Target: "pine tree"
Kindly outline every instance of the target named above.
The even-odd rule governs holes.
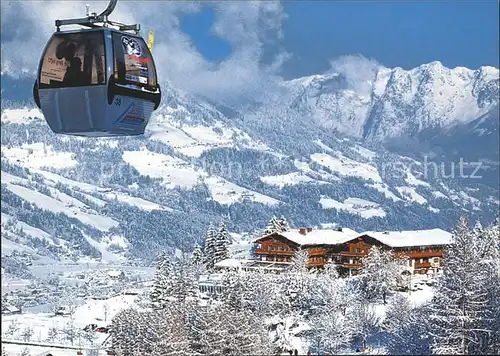
[[[480,241],[478,255],[481,259],[478,263],[484,275],[484,283],[483,288],[485,292],[486,303],[485,304],[484,316],[480,322],[482,330],[488,330],[491,332],[484,332],[479,334],[479,342],[473,345],[473,352],[480,354],[500,354],[500,271],[500,220],[498,220],[492,225],[485,229],[481,228],[480,232],[477,236]]]
[[[282,216],[281,219],[278,220],[279,232],[285,232],[290,230],[289,224],[288,223],[285,217]]]
[[[199,265],[203,263],[204,256],[203,255],[203,251],[199,245],[196,245],[193,251],[191,258],[191,263],[195,265]]]
[[[173,287],[173,279],[172,266],[169,259],[168,255],[163,255],[163,260],[159,261],[157,267],[153,285],[153,289],[150,295],[152,305],[156,308],[164,308],[168,299],[171,295]]]
[[[209,227],[206,234],[203,254],[204,256],[204,263],[208,271],[212,271],[215,263],[216,263],[215,252],[216,254],[216,242],[217,234],[214,227],[212,223],[210,223]]]
[[[277,220],[275,216],[273,216],[270,220],[263,234],[266,235],[276,232],[280,231],[280,227]]]
[[[184,255],[176,261],[173,271],[172,276],[172,286],[170,295],[175,298],[176,301],[185,301],[187,297],[195,297],[198,292],[198,285],[199,273],[198,266],[194,265],[191,259]]]
[[[484,271],[484,244],[487,240],[483,239],[480,234],[470,231],[466,217],[461,217],[453,234],[455,240],[445,251],[443,270],[443,274],[440,278],[433,298],[431,308],[432,312],[430,317],[433,324],[434,341],[432,347],[432,352],[436,354],[476,354],[479,348],[481,352],[494,353],[493,349],[485,350],[488,346],[483,341],[492,333],[491,326],[492,310],[489,295],[493,283],[498,285],[498,281],[491,280],[491,274]]]
[[[219,262],[230,257],[229,249],[230,243],[230,237],[224,222],[221,222],[218,234],[217,235],[215,243],[215,263]]]
[[[283,232],[288,231],[291,229],[290,228],[287,221],[283,216],[281,219],[277,219],[274,215],[270,220],[268,224],[268,225],[264,231],[264,235],[267,235],[276,232]]]
[[[221,298],[227,307],[232,310],[238,311],[246,309],[246,301],[244,300],[246,295],[248,284],[246,280],[247,275],[244,271],[232,269],[224,272],[222,279],[223,290]]]

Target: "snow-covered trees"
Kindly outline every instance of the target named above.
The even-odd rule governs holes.
[[[376,313],[373,305],[363,300],[359,301],[361,302],[356,303],[354,307],[350,310],[351,314],[352,321],[355,326],[354,331],[354,335],[359,337],[362,341],[362,345],[363,349],[366,349],[366,342],[368,337],[380,326],[381,320],[379,316]]]
[[[186,335],[183,331],[183,316],[180,312],[181,303],[167,302],[169,306],[161,310],[147,311],[139,311],[131,308],[120,311],[113,319],[113,328],[111,329],[112,347],[115,351],[117,355],[126,356],[139,355],[150,355],[158,356],[168,354],[184,354],[188,353]]]
[[[217,231],[211,222],[205,236],[204,248],[203,253],[203,262],[205,266],[208,271],[213,271],[213,268],[216,263],[221,261],[230,257],[229,248],[231,241],[230,235],[224,222],[222,221]],[[195,251],[198,256],[199,252]]]
[[[27,327],[22,331],[21,336],[23,340],[23,341],[28,342],[30,341],[34,333],[33,329],[31,327]]]
[[[199,266],[194,265],[191,259],[187,255],[183,255],[177,259],[173,267],[172,280],[172,287],[170,295],[178,301],[182,301],[189,297],[193,297],[197,295],[198,292]]]
[[[153,286],[150,297],[153,307],[159,309],[164,308],[169,300],[174,300],[181,301],[188,297],[194,297],[198,291],[198,280],[202,269],[200,265],[195,265],[192,259],[187,254],[183,254],[179,257],[173,257],[171,261],[166,255],[158,264]]]
[[[9,337],[11,338],[18,333],[20,329],[20,325],[18,321],[16,320],[12,320],[9,324],[9,325],[5,333],[7,337]]]
[[[191,256],[191,263],[195,265],[200,265],[203,263],[203,259],[204,257],[202,248],[198,245],[196,245]]]
[[[223,305],[203,307],[196,303],[186,302],[170,302],[166,309],[151,311],[138,311],[134,309],[127,309],[118,313],[113,320],[112,337],[113,348],[118,356],[133,355],[137,354],[154,356],[184,354],[216,355],[225,354],[269,354],[271,349],[270,341],[263,323],[248,310],[237,311],[228,309]]]
[[[325,352],[336,354],[340,352],[346,351],[359,328],[354,317],[357,316],[356,311],[362,298],[360,291],[355,283],[351,280],[339,278],[335,265],[331,264],[327,264],[324,270],[314,275],[312,287],[315,293],[311,293],[311,300],[312,312],[308,319],[311,330],[309,338],[312,352],[321,354]]]
[[[239,310],[229,309],[223,304],[205,308],[198,308],[192,309],[187,318],[187,326],[192,354],[210,354],[215,355],[230,354],[234,355],[251,354],[271,354],[272,346],[266,329],[261,319],[256,317],[250,310]]]
[[[386,296],[391,286],[395,284],[396,280],[404,270],[406,263],[406,259],[401,257],[395,257],[390,250],[385,250],[377,246],[372,246],[367,255],[362,260],[362,268],[360,276],[364,294],[366,299],[370,300],[381,295],[386,304]]]
[[[229,251],[229,247],[231,243],[230,237],[224,222],[221,222],[218,233],[216,236],[215,245],[215,263],[219,262],[230,257]]]
[[[173,280],[173,275],[172,266],[168,255],[163,255],[158,262],[157,268],[154,280],[153,288],[150,297],[153,307],[158,308],[163,308],[169,296],[171,295],[174,283]]]
[[[287,221],[283,216],[281,219],[277,219],[277,218],[273,216],[270,220],[268,224],[268,225],[264,231],[264,235],[270,234],[274,232],[281,232],[288,231],[291,229],[290,228]]]
[[[408,299],[402,295],[397,295],[391,301],[386,310],[386,316],[384,322],[385,328],[389,335],[387,345],[389,354],[397,354],[426,355],[430,354],[430,340],[429,330],[433,327],[429,320],[429,310],[428,305],[412,306]]]
[[[339,278],[335,264],[327,264],[323,270],[310,270],[307,266],[309,256],[305,250],[296,253],[290,266],[279,274],[250,271],[238,267],[222,272],[222,290],[217,300],[202,304],[197,297],[197,282],[200,250],[187,258],[169,259],[170,287],[163,309],[148,311],[126,311],[113,321],[122,327],[116,329],[115,344],[118,355],[149,354],[204,354],[281,353],[290,350],[295,343],[294,335],[297,325],[308,340],[311,353],[351,353],[356,348],[365,347],[376,337],[383,342],[391,354],[427,354],[432,351],[438,353],[499,354],[499,298],[500,238],[498,226],[469,230],[462,220],[455,232],[455,243],[448,248],[444,257],[444,272],[438,283],[435,297],[429,305],[412,305],[405,294],[393,293],[384,298],[396,279],[406,267],[406,260],[393,257],[392,252],[373,247],[363,262],[363,269],[360,275],[352,278]],[[382,299],[388,302],[382,330],[381,323]],[[212,261],[218,261],[215,254],[218,235],[212,227],[214,239]]]
[[[216,263],[216,256],[215,258],[216,250],[216,245],[217,233],[212,223],[211,222],[206,233],[205,238],[203,256],[204,254],[204,263],[207,269],[207,270],[211,271]]]
[[[310,339],[311,343],[311,347],[314,353],[321,354],[327,352],[330,354],[337,354],[348,346],[354,334],[355,327],[347,315],[343,315],[339,310],[332,308],[322,308],[322,312],[317,314],[311,323],[312,331]]]
[[[491,247],[491,238],[495,233],[495,227],[489,228],[490,232],[485,233],[483,229],[477,228],[471,232],[466,218],[462,216],[454,232],[454,241],[446,250],[444,259],[443,274],[440,279],[432,301],[432,312],[430,318],[433,324],[434,341],[432,345],[432,351],[436,354],[494,354],[499,352],[498,343],[498,327],[498,286],[500,282],[498,271],[498,262],[494,257],[499,246]]]
[[[313,295],[310,291],[315,289],[311,286],[315,277],[308,268],[307,265],[309,257],[307,250],[300,250],[293,256],[291,265],[287,273],[282,275],[282,298],[285,307],[297,312],[307,311],[309,309],[311,300]]]
[[[188,343],[187,334],[185,330],[184,323],[185,317],[182,311],[189,308],[185,303],[171,302],[166,310],[159,314],[149,313],[142,313],[142,321],[148,325],[143,332],[149,334],[145,339],[141,339],[141,343],[145,344],[146,348],[142,347],[140,349],[145,351],[147,347],[150,347],[151,355],[158,356],[169,354],[188,354]],[[141,352],[141,354],[149,354],[147,353]]]
[[[223,274],[222,282],[223,286],[222,301],[226,304],[229,309],[237,311],[245,309],[247,305],[247,288],[250,286],[246,279],[248,275],[246,272],[234,269],[231,269]]]

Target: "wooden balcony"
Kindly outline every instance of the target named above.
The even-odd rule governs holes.
[[[431,266],[430,262],[425,262],[419,263],[421,262],[415,262],[414,267],[414,269],[421,269],[425,268],[426,269],[431,268]]]
[[[261,249],[257,248],[255,251],[256,254],[267,255],[277,255],[290,256],[294,255],[294,251],[290,250],[275,250]]]
[[[433,251],[418,251],[406,252],[405,254],[410,258],[426,258],[439,257],[443,257],[443,251],[435,250]]]
[[[325,265],[325,261],[309,261],[308,263],[307,261],[307,266],[310,267],[323,267]]]
[[[308,248],[307,251],[308,252],[310,256],[322,256],[326,255],[326,249],[322,248]]]
[[[368,253],[360,253],[345,251],[340,252],[333,255],[336,255],[346,257],[356,257],[360,258],[365,256]]]
[[[357,269],[361,268],[361,264],[349,263],[343,263],[341,266],[345,268],[356,269]]]

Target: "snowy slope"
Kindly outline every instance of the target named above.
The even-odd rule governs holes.
[[[31,233],[28,226],[44,231],[60,248],[82,255],[114,260],[130,253],[148,257],[158,250],[188,249],[201,240],[208,223],[224,220],[235,233],[260,230],[272,215],[284,215],[293,226],[331,224],[356,227],[361,230],[390,229],[413,229],[427,227],[451,228],[459,214],[464,213],[490,221],[499,207],[498,190],[484,180],[461,180],[424,176],[421,147],[410,147],[405,151],[389,150],[378,142],[389,138],[395,142],[436,128],[452,134],[455,126],[472,124],[470,131],[485,138],[497,126],[488,124],[499,117],[491,114],[498,105],[498,69],[485,67],[475,70],[460,68],[448,69],[436,62],[408,70],[375,66],[369,77],[353,80],[348,73],[335,71],[281,83],[285,91],[276,96],[269,92],[268,101],[229,118],[213,105],[165,85],[165,99],[142,137],[91,139],[54,135],[35,109],[7,109],[2,111],[2,193],[2,212],[9,215]],[[498,169],[498,154],[489,153],[489,166]],[[56,234],[74,231],[60,241]],[[467,135],[466,126],[461,126],[460,137]]]

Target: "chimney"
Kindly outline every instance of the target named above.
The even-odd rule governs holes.
[[[313,228],[312,227],[308,227],[307,230],[307,232],[312,232]]]
[[[305,235],[307,234],[307,229],[305,228],[300,228],[299,231],[300,234]]]

